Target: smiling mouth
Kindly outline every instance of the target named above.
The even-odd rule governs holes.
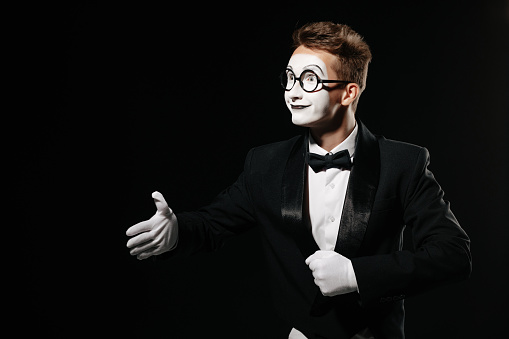
[[[303,109],[308,107],[311,105],[296,105],[290,104],[291,108],[294,109]]]

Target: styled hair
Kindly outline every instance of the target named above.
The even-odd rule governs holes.
[[[369,47],[361,35],[348,26],[343,24],[336,24],[332,22],[317,22],[307,24],[298,29],[293,32],[293,48],[303,46],[310,49],[322,50],[330,53],[338,57],[338,63],[332,67],[338,75],[340,79],[357,83],[360,88],[358,96],[353,104],[355,110],[360,95],[364,90],[366,86],[368,67],[372,57]]]

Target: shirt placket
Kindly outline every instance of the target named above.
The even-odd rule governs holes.
[[[337,197],[335,193],[335,185],[334,180],[340,170],[333,168],[326,171],[326,177],[324,190],[325,212],[325,218],[324,222],[325,230],[325,237],[327,246],[327,250],[334,250],[334,244],[330,241],[335,239],[335,227],[330,227],[339,222],[336,207],[335,209]]]

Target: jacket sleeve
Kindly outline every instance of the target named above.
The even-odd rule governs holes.
[[[166,256],[183,255],[189,255],[196,252],[203,251],[211,251],[216,250],[222,246],[227,239],[236,234],[247,230],[253,226],[255,222],[253,210],[247,182],[249,178],[251,160],[254,150],[252,149],[248,154],[245,161],[244,170],[233,184],[222,192],[208,205],[194,212],[186,212],[176,213],[179,231],[179,237],[177,246],[175,250],[168,252]]]
[[[353,258],[352,261],[358,284],[361,301],[363,305],[375,304],[399,300],[411,295],[423,292],[444,283],[466,279],[470,274],[471,268],[470,242],[467,235],[461,227],[450,209],[448,202],[443,199],[444,193],[432,174],[428,169],[429,161],[429,155],[426,149],[422,148],[416,162],[413,173],[405,192],[403,192],[403,219],[406,225],[411,228],[415,251],[405,250],[394,253]]]

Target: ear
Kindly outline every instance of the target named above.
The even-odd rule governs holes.
[[[354,83],[349,83],[345,86],[344,91],[341,100],[341,104],[345,106],[352,104],[354,100],[358,97],[360,90],[360,88],[358,84]]]

